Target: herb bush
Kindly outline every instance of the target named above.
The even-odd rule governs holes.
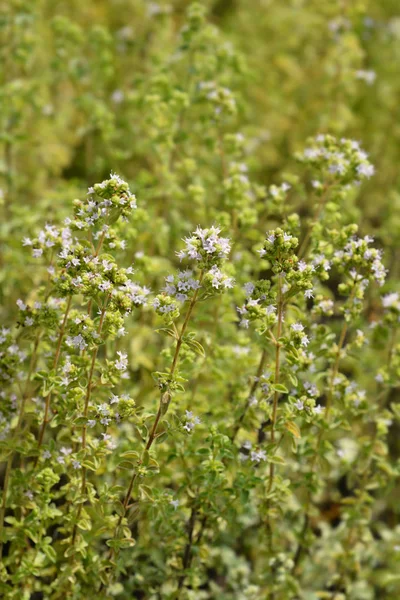
[[[108,0],[59,2],[11,0],[2,7],[1,147],[1,222],[0,437],[2,490],[0,510],[1,598],[28,600],[71,598],[341,600],[397,599],[400,593],[399,460],[400,297],[398,264],[400,232],[398,178],[399,151],[397,58],[400,54],[400,16],[395,2],[302,1],[171,3]]]

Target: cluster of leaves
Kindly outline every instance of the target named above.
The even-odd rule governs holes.
[[[0,441],[2,490],[0,505],[0,595],[9,600],[109,598],[260,600],[399,598],[400,582],[396,567],[400,550],[398,511],[399,476],[400,294],[398,279],[398,194],[395,188],[399,133],[393,123],[398,81],[383,57],[399,54],[398,19],[391,7],[377,8],[374,3],[312,2],[227,3],[208,1],[200,4],[102,1],[56,3],[10,0],[1,21],[6,41],[1,50],[6,66],[1,82],[2,218],[0,365]],[[386,109],[377,113],[376,85]]]

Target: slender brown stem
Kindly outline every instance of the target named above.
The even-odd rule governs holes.
[[[199,286],[195,291],[190,303],[178,337],[172,362],[170,369],[170,378],[172,379],[176,369],[178,362],[179,355],[185,333],[195,305],[197,301],[198,295],[205,272],[201,271],[199,279]],[[124,498],[123,505],[124,510],[122,515],[120,515],[116,525],[115,534],[116,535],[126,513],[134,485],[138,475],[138,468],[142,465],[144,458],[144,452],[142,456],[138,461],[133,472],[127,491]],[[153,443],[156,436],[156,431],[162,415],[164,396],[169,391],[161,393],[158,410],[145,447],[145,452],[149,451]],[[114,549],[111,549],[110,554],[110,561],[114,555]]]
[[[259,381],[265,366],[266,361],[268,356],[267,350],[263,349],[254,379],[249,392],[244,409],[237,422],[235,425],[231,438],[232,441],[234,441],[240,429],[249,408],[251,399],[255,393],[259,385]]]
[[[337,375],[340,361],[340,356],[341,352],[345,339],[348,329],[348,323],[345,321],[342,328],[339,339],[337,349],[335,356],[335,361],[332,370],[329,382],[329,386],[327,396],[325,414],[325,419],[328,419],[329,417],[332,406],[334,385],[334,381]],[[318,455],[318,452],[320,448],[324,434],[324,429],[320,429],[320,431],[317,440],[316,450],[313,456],[311,464],[311,470],[313,471],[315,466]]]
[[[90,367],[83,414],[83,418],[87,418],[93,383],[93,379],[98,350],[99,346],[96,346],[93,352],[92,359]],[[107,296],[102,310],[98,327],[97,334],[100,336],[103,327],[107,304],[109,300],[109,296]],[[78,507],[76,519],[73,530],[72,539],[72,544],[75,543],[77,531],[77,525],[82,509],[82,501]],[[84,496],[86,489],[86,468],[82,465],[81,495]],[[87,425],[85,421],[82,428],[82,438],[81,442],[82,450],[86,450],[86,443]]]
[[[185,578],[185,571],[189,566],[191,562],[193,539],[194,528],[196,522],[197,510],[195,506],[193,506],[191,512],[189,520],[187,524],[188,540],[185,547],[183,559],[183,565],[182,569],[183,571],[178,581],[178,588],[176,598],[179,598],[184,582]]]
[[[341,353],[348,329],[348,324],[345,320],[341,331],[335,355],[334,363],[329,381],[329,386],[327,396],[325,415],[325,418],[328,419],[332,405],[334,385],[334,381],[338,373]],[[292,572],[295,573],[299,564],[305,548],[305,537],[307,533],[310,521],[310,515],[309,513],[311,501],[311,492],[309,491],[306,498],[304,525],[300,534],[300,539],[294,558],[294,564]],[[314,471],[319,451],[324,435],[324,430],[321,428],[317,440],[316,449],[311,462],[311,472]],[[352,298],[353,293],[350,297]]]
[[[195,291],[190,303],[184,322],[183,322],[180,334],[178,338],[172,363],[170,370],[170,376],[173,376],[176,368],[180,350],[187,327],[195,305],[196,303],[200,287],[204,276],[204,272],[201,272],[199,279],[199,287]]]
[[[72,296],[69,296],[63,320],[58,337],[57,346],[52,368],[53,370],[57,369],[58,364],[60,357],[61,351],[61,347],[64,335],[66,324],[72,301]],[[51,402],[51,397],[52,395],[50,391],[45,400],[45,410],[44,417],[38,440],[38,446],[37,450],[39,451],[42,445],[47,424],[49,421],[49,414]],[[39,454],[38,454],[35,461],[34,466],[35,467],[37,463],[39,458]]]
[[[280,358],[281,344],[279,341],[282,331],[283,313],[282,284],[281,275],[278,275],[278,294],[277,331],[276,338],[277,340],[275,348],[275,363],[274,384],[277,385],[280,379]],[[279,392],[274,391],[271,424],[271,443],[275,443],[275,431],[277,416],[277,412],[279,396]],[[274,473],[274,463],[270,463],[269,483],[268,486],[267,493],[269,493],[273,485]]]
[[[36,364],[37,355],[37,351],[40,339],[40,333],[38,333],[35,340],[32,354],[29,368],[26,379],[19,410],[18,419],[14,435],[17,436],[21,430],[22,425],[25,412],[26,401],[28,397],[28,393],[31,377]],[[1,559],[3,548],[3,543],[2,538],[4,527],[4,521],[7,504],[7,496],[10,477],[15,450],[12,450],[7,460],[4,478],[2,497],[2,501],[0,509],[0,557]]]

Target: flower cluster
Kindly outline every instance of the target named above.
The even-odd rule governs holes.
[[[128,184],[116,174],[111,173],[110,178],[89,188],[86,201],[75,200],[74,204],[75,212],[75,219],[66,219],[66,225],[70,226],[72,229],[85,230],[93,228],[100,229],[105,225],[109,225],[114,222],[120,217],[123,219],[127,219],[133,209],[137,209],[136,199],[134,195],[130,192]]]
[[[343,138],[338,139],[331,135],[326,135],[320,134],[310,141],[310,145],[301,153],[297,155],[298,160],[311,166],[318,174],[322,181],[344,184],[353,184],[359,182],[364,179],[369,179],[375,172],[374,166],[369,162],[367,153],[360,148],[359,142]]]
[[[258,250],[260,257],[270,262],[273,273],[280,273],[285,272],[292,268],[297,261],[297,258],[294,252],[295,249],[298,245],[298,239],[291,234],[285,231],[281,227],[268,232],[262,248]]]
[[[241,307],[237,307],[237,311],[240,316],[240,326],[246,329],[249,327],[250,322],[260,321],[260,325],[266,329],[272,326],[276,323],[276,293],[271,290],[271,283],[266,280],[260,280],[255,283],[249,282],[244,285],[246,296],[245,302]]]
[[[213,266],[219,266],[228,256],[231,249],[230,240],[219,235],[222,230],[218,227],[213,226],[207,229],[202,229],[199,227],[193,232],[192,236],[185,238],[185,248],[176,253],[181,260],[188,259],[197,261],[198,265],[200,269],[208,270]]]

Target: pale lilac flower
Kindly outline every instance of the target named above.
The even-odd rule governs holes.
[[[361,164],[357,166],[356,170],[358,174],[364,177],[369,178],[374,175],[375,171],[375,169],[373,165],[368,163],[361,163]]]
[[[123,371],[127,370],[128,365],[127,354],[120,351],[116,351],[119,357],[117,361],[115,362],[115,366],[118,370]]]
[[[251,457],[251,461],[254,462],[258,463],[262,460],[263,461],[265,461],[267,457],[266,452],[263,450],[259,450],[257,451],[252,451],[250,457]]]

